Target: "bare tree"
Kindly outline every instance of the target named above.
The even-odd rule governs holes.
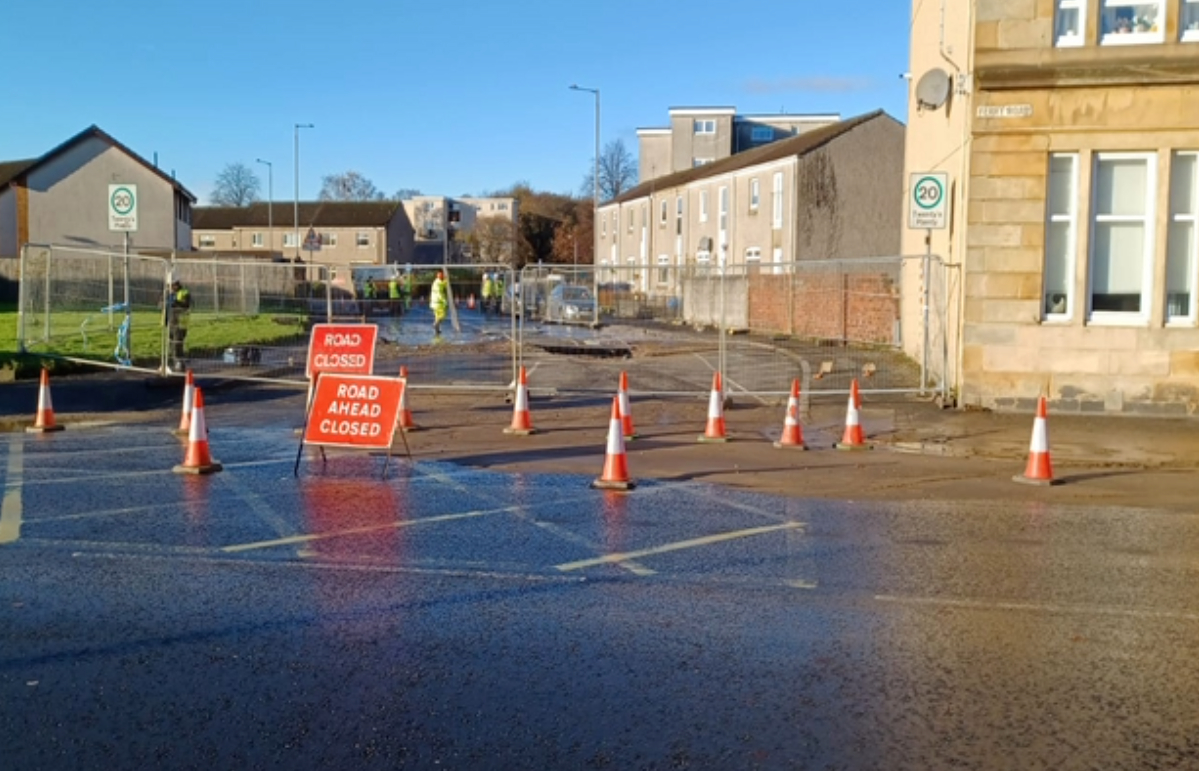
[[[370,201],[383,200],[384,196],[369,179],[355,171],[351,170],[341,174],[327,175],[322,178],[322,188],[319,195],[319,199],[325,201]]]
[[[469,236],[475,258],[482,263],[510,263],[516,235],[516,229],[511,219],[503,216],[485,216],[477,219]]]
[[[241,162],[227,164],[217,176],[214,188],[209,197],[213,205],[241,207],[248,205],[260,199],[261,182],[253,170]]]
[[[601,153],[599,161],[599,193],[601,202],[610,200],[631,188],[636,184],[638,173],[637,163],[621,138],[609,142]],[[580,193],[589,199],[593,194],[594,165],[586,172]]]
[[[392,197],[392,199],[401,201],[419,197],[423,194],[419,189],[411,188],[400,188]]]

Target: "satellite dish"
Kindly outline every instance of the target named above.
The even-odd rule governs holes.
[[[943,69],[935,68],[925,73],[919,80],[916,87],[916,97],[919,108],[937,109],[944,105],[950,94],[951,81],[949,76]]]

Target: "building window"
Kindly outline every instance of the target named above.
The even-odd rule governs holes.
[[[606,236],[607,232],[607,224],[608,218],[605,214],[601,219],[601,236]]]
[[[708,221],[708,192],[705,190],[700,192],[700,212],[699,219],[700,223]]]
[[[753,178],[750,182],[749,211],[757,211],[759,207],[760,197],[760,184],[758,178]]]
[[[773,177],[772,203],[773,209],[773,229],[778,230],[782,228],[783,222],[783,176],[782,172],[776,172]]]
[[[1199,263],[1199,242],[1196,237],[1199,224],[1199,154],[1192,152],[1175,154],[1171,168],[1169,229],[1167,244],[1166,311],[1167,322],[1187,321],[1194,323],[1196,316],[1194,299],[1197,263]]]
[[[662,254],[657,256],[657,283],[660,285],[665,285],[670,283],[670,256]]]
[[[208,235],[201,235],[199,238],[199,244],[201,248],[210,248],[215,247],[216,240],[214,236]]]
[[[630,213],[628,220],[628,226],[627,230],[631,233],[634,229],[636,216],[636,211],[634,208]]]
[[[1070,47],[1084,45],[1085,15],[1087,0],[1057,0],[1055,24],[1055,44],[1059,47]]]
[[[359,248],[365,248],[370,246],[370,236],[369,232],[363,231],[358,231],[356,234],[356,246]]]
[[[322,233],[320,236],[320,242],[323,247],[336,247],[338,242],[336,233]]]
[[[1156,158],[1153,154],[1114,154],[1097,155],[1095,167],[1094,196],[1090,265],[1090,309],[1093,321],[1115,313],[1125,321],[1132,314],[1144,320],[1148,312],[1147,289],[1151,282]]]
[[[665,225],[667,221],[668,217],[668,201],[664,199],[660,202],[660,224]]]
[[[727,230],[728,224],[728,214],[729,198],[727,185],[719,187],[719,229],[722,231]]]
[[[756,126],[751,129],[751,141],[756,142],[771,142],[774,138],[774,128],[767,126]]]
[[[509,208],[509,204],[506,202],[502,202],[497,205],[497,209],[500,211],[507,211]]]
[[[683,204],[683,198],[680,196],[676,198],[676,235],[682,235]]]
[[[252,235],[252,246],[257,247],[264,247],[264,238],[262,232],[254,232]]]
[[[1077,241],[1078,156],[1073,154],[1056,154],[1050,156],[1047,202],[1044,275],[1043,280],[1043,318],[1069,318],[1072,312],[1072,285],[1074,273],[1074,257]]]
[[[699,275],[705,275],[710,271],[711,263],[711,255],[709,251],[705,250],[699,250],[696,255],[696,273]]]
[[[283,247],[295,247],[297,243],[296,233],[292,232],[285,232],[283,236]]]
[[[1165,0],[1100,0],[1101,42],[1106,45],[1154,43],[1163,41],[1165,16],[1164,9]]]
[[[1199,0],[1184,0],[1182,8],[1182,16],[1180,21],[1181,37],[1182,41],[1187,42],[1192,42],[1199,41]]]
[[[784,272],[783,261],[783,251],[781,247],[775,247],[773,250],[773,273],[776,275],[780,275]]]
[[[714,162],[714,158],[693,158],[693,168],[698,168],[710,164]]]
[[[716,130],[715,125],[715,120],[712,119],[694,120],[694,133],[698,135],[705,134],[715,134]]]

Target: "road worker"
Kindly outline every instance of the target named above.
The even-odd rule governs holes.
[[[484,315],[488,314],[491,309],[490,307],[492,299],[493,286],[490,274],[484,273],[482,279],[481,296],[482,294],[482,310]]]
[[[182,371],[185,365],[184,360],[184,343],[187,335],[191,304],[190,292],[177,278],[171,282],[167,298],[166,309],[172,362],[170,367],[176,371]]]
[[[502,300],[504,291],[504,281],[500,272],[493,273],[492,294],[494,299],[496,314],[500,313]]]
[[[445,319],[448,307],[449,298],[448,287],[443,272],[439,271],[431,287],[430,294],[430,306],[434,314],[434,329],[435,335],[440,335],[441,329],[441,324]]]
[[[398,315],[401,309],[400,304],[401,297],[400,286],[397,277],[393,276],[390,280],[388,286],[389,307],[388,310],[391,315]]]

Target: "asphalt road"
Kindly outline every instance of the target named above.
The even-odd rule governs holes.
[[[183,447],[162,426],[78,427],[53,436],[0,435],[0,758],[12,769],[88,768],[805,769],[1127,769],[1199,767],[1196,565],[1199,517],[1175,512],[1027,502],[837,502],[756,494],[700,484],[646,480],[630,494],[593,492],[585,475],[495,473],[426,460],[411,463],[356,454],[306,455],[296,479],[294,420],[265,400],[226,409],[210,433],[225,472],[202,478],[172,474]]]

